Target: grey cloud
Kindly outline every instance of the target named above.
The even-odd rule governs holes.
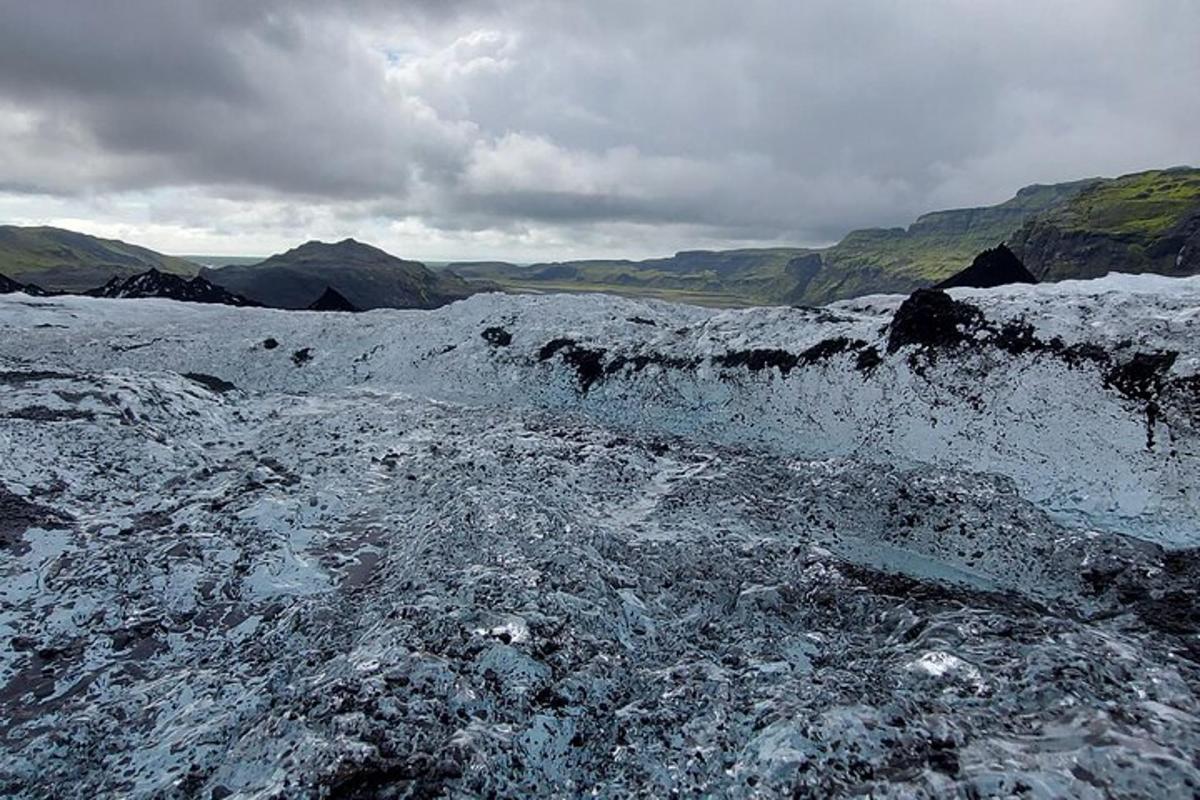
[[[1021,185],[1198,160],[1195,131],[1200,123],[1200,6],[1186,0],[1073,0],[1043,5],[943,0],[928,2],[687,2],[360,2],[356,3],[117,0],[110,3],[0,2],[0,192],[63,195],[187,188],[214,198],[254,194],[280,202],[330,206],[329,218],[347,220],[369,208],[442,230],[502,232],[539,226],[569,237],[571,227],[635,224],[696,233],[706,240],[826,240],[853,226],[900,223],[935,206],[999,201]],[[212,227],[237,227],[237,220],[207,220]]]

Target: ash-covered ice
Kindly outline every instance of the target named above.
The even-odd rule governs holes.
[[[915,344],[888,350],[888,324],[900,298],[876,298],[823,310],[712,311],[604,298],[476,298],[436,312],[375,312],[349,317],[135,301],[0,298],[0,795],[23,798],[560,797],[1175,797],[1200,793],[1200,627],[1195,404],[1200,282],[1143,278],[953,294],[979,309],[978,325],[931,358]],[[1110,378],[1140,352],[1177,354],[1131,396]],[[600,368],[583,390],[571,353],[587,351]],[[732,357],[757,350],[789,353],[788,367]],[[1153,442],[1146,443],[1147,403],[1154,403]],[[1028,325],[1019,349],[1006,325]]]

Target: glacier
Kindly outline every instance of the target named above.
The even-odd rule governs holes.
[[[1196,599],[1200,537],[1200,279],[1113,275],[1098,280],[951,292],[919,307],[899,295],[867,297],[823,307],[724,311],[603,296],[479,295],[435,311],[293,312],[141,300],[0,296],[0,794],[17,797],[846,796],[1186,797],[1200,791],[1200,615]],[[900,337],[902,308],[916,314],[912,338]]]

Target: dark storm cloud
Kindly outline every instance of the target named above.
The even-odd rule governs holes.
[[[1001,200],[1023,184],[1199,160],[1200,6],[1190,0],[1055,2],[709,2],[360,2],[356,3],[117,0],[107,3],[0,1],[0,192],[61,195],[190,187],[212,198],[240,196],[328,205],[340,219],[368,206],[442,230],[510,230],[514,224],[562,229],[607,223],[687,226],[715,239],[826,239],[858,224],[897,223],[932,207]]]

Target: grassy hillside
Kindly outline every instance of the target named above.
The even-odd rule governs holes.
[[[512,291],[541,292],[566,291],[597,292],[650,297],[717,306],[749,305],[767,301],[793,285],[787,274],[788,263],[814,251],[798,248],[769,248],[720,251],[684,251],[670,257],[640,261],[618,260],[595,260],[547,263],[519,266],[502,262],[460,262],[447,265],[449,269],[467,279],[492,281]]]
[[[230,265],[203,272],[204,276],[213,283],[269,306],[296,309],[307,308],[331,287],[358,309],[392,308],[433,308],[485,289],[482,285],[471,284],[451,272],[433,272],[418,262],[403,260],[374,247],[349,239],[336,243],[310,242],[252,265]]]
[[[906,228],[852,230],[837,244],[821,250],[785,247],[718,251],[682,251],[672,256],[641,261],[595,260],[518,265],[501,262],[459,262],[431,269],[351,240],[331,245],[313,242],[253,265],[232,257],[221,269],[204,271],[211,281],[270,305],[303,309],[331,285],[358,307],[433,307],[474,292],[499,288],[519,292],[604,292],[718,306],[769,304],[818,304],[873,292],[904,292],[937,283],[970,265],[975,255],[1004,241],[1039,280],[1093,277],[1116,271],[1179,275],[1200,273],[1200,169],[1179,168],[1029,187],[999,205],[926,213]],[[53,290],[81,291],[152,269],[188,276],[198,273],[198,264],[126,243],[53,228],[0,226],[0,275]]]
[[[50,227],[0,226],[0,273],[20,282],[36,284],[44,288],[77,291],[96,288],[116,276],[124,278],[152,269],[179,275],[196,275],[199,266],[182,258],[164,255],[148,249],[116,240],[99,238],[72,231]]]
[[[1064,230],[1084,231],[1114,235],[1153,236],[1164,234],[1200,209],[1200,169],[1177,168],[1143,172],[1093,184],[1084,191],[1039,217],[1039,221],[1057,226]]]
[[[873,292],[905,292],[942,281],[968,266],[977,254],[1007,240],[1040,278],[1090,277],[1113,270],[1187,274],[1200,271],[1200,169],[1182,168],[1141,173],[1114,179],[1091,179],[1022,188],[1013,198],[994,206],[931,212],[904,228],[853,230],[837,244],[822,250],[791,248],[678,253],[674,257],[641,261],[582,261],[520,266],[495,262],[451,265],[467,278],[487,278],[513,291],[605,291],[621,294],[662,297],[712,305],[747,305],[764,303],[817,304]]]
[[[822,250],[799,248],[746,249],[727,251],[684,251],[672,257],[639,261],[582,261],[520,266],[495,262],[450,265],[466,278],[486,278],[516,291],[604,291],[619,294],[660,297],[717,306],[781,303],[814,304],[872,292],[907,291],[940,281],[969,265],[976,254],[1005,240],[1034,215],[1068,199],[1095,181],[1079,181],[1066,184],[1029,186],[998,206],[934,212],[924,215],[907,228],[856,230],[832,247]]]
[[[1029,220],[1012,238],[1013,248],[1035,275],[1044,280],[1097,277],[1111,271],[1148,272],[1183,276],[1200,271],[1200,169],[1177,168],[1136,173],[1094,184],[1063,203]]]

